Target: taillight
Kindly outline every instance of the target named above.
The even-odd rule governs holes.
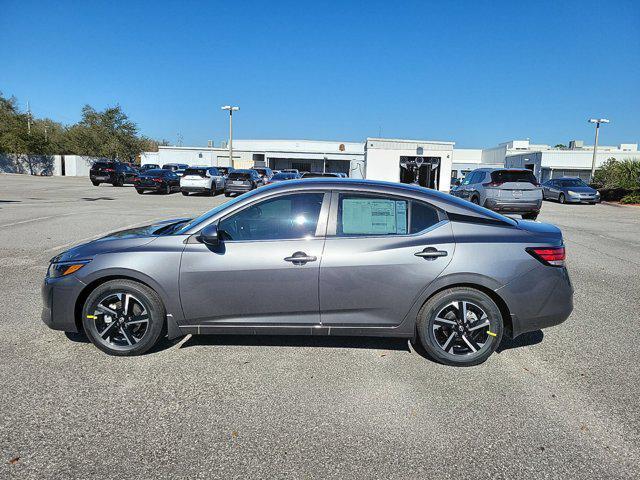
[[[156,178],[151,179],[155,182],[160,183],[162,183],[162,179]]]
[[[135,182],[139,182],[140,180],[140,178],[138,177],[134,177],[133,180]]]
[[[565,266],[565,246],[560,247],[530,247],[526,248],[527,252],[542,263],[546,265],[555,266]]]
[[[497,182],[493,181],[488,183],[483,183],[483,186],[486,187],[498,187],[502,185],[504,183],[502,182]]]
[[[106,168],[102,170],[105,172],[115,172],[115,169],[110,168]]]

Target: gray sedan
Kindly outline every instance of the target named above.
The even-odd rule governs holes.
[[[586,184],[582,179],[575,177],[563,177],[556,179],[550,179],[542,184],[543,190],[543,198],[557,200],[561,203],[587,203],[594,204],[600,201],[600,193],[595,189]]]
[[[146,353],[163,335],[172,338],[187,334],[259,334],[342,335],[401,337],[418,340],[433,359],[449,365],[473,365],[486,361],[505,335],[511,337],[561,323],[571,314],[573,290],[564,262],[565,254],[562,234],[556,226],[530,221],[516,221],[446,194],[410,185],[343,179],[313,179],[282,182],[244,194],[194,219],[178,219],[121,232],[75,247],[52,259],[43,287],[43,321],[52,328],[71,332],[84,331],[98,348],[114,356]]]

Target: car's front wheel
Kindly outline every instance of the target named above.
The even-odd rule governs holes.
[[[559,203],[564,204],[566,203],[566,199],[564,194],[561,193],[558,198]]]
[[[503,320],[499,308],[489,296],[478,290],[466,287],[457,287],[441,291],[427,301],[418,314],[417,331],[422,345],[431,358],[443,364],[455,366],[470,366],[482,363],[494,352],[500,343],[503,333]]]
[[[185,191],[181,191],[182,195],[185,196],[189,196],[189,192]]]
[[[85,302],[82,311],[82,321],[86,334],[95,346],[108,354],[122,356],[138,355],[146,352],[156,344],[164,331],[165,321],[165,309],[159,297],[151,288],[137,282],[129,280],[112,280],[100,285],[90,293]]]
[[[92,181],[93,186],[99,186],[100,184],[100,182],[96,181]]]
[[[530,212],[528,213],[522,214],[522,218],[526,220],[536,220],[538,216],[538,212]]]
[[[143,194],[144,192],[144,190],[142,189],[136,188],[137,193],[139,194]]]

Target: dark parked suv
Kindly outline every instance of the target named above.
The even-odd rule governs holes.
[[[118,162],[108,161],[98,161],[93,164],[90,170],[89,175],[91,181],[94,186],[98,186],[102,183],[109,183],[115,186],[121,187],[125,184],[133,184],[138,172],[126,164]]]
[[[180,190],[180,179],[178,175],[170,170],[162,169],[157,169],[155,170],[150,170],[144,173],[140,174],[135,183],[136,191],[141,194],[148,190],[157,192],[167,194]]]
[[[240,170],[235,170],[228,175],[225,185],[225,196],[229,197],[233,193],[244,193],[257,188],[264,183],[259,173],[253,169],[238,169]]]

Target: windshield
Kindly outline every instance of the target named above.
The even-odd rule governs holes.
[[[565,180],[558,180],[559,185],[562,187],[584,187],[589,186],[580,179],[567,179]]]
[[[275,175],[274,175],[273,179],[292,179],[296,177],[296,174],[292,173],[279,173]]]
[[[250,196],[256,195],[260,190],[253,190],[236,197],[200,215],[184,225],[177,231],[175,233],[179,235],[183,234],[202,223],[207,221],[221,211],[245,199]]]
[[[322,173],[308,172],[303,175],[303,178],[310,178],[329,177],[339,177],[339,175],[335,173]]]
[[[97,162],[93,164],[94,169],[95,168],[114,168],[115,166],[115,164],[111,162]]]

